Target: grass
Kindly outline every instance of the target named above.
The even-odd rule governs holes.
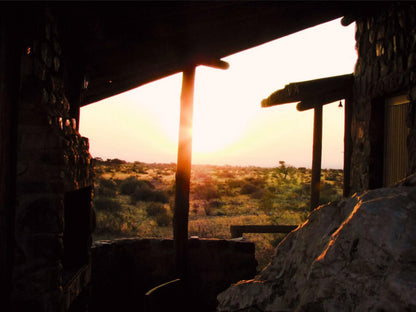
[[[230,239],[230,225],[258,224],[262,225],[271,224],[294,225],[303,223],[308,216],[311,173],[309,169],[287,166],[284,162],[274,168],[197,165],[192,166],[189,220],[189,236],[197,236],[201,238],[213,238]],[[173,238],[172,221],[173,212],[175,164],[162,164],[128,163],[121,161],[95,161],[96,179],[94,203],[97,219],[97,226],[93,239],[110,239],[120,237],[150,237]],[[254,242],[256,246],[256,257],[259,263],[258,270],[262,269],[270,260],[276,246],[285,234],[245,234],[244,238]],[[342,170],[322,170],[322,185],[321,198],[323,203],[340,199],[342,194]]]

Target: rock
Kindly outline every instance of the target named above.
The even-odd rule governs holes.
[[[238,282],[217,296],[219,303],[216,311],[409,311],[416,311],[416,176],[412,176],[391,188],[371,190],[342,201],[322,206],[313,211],[305,223],[286,237],[277,247],[271,264],[252,280]]]

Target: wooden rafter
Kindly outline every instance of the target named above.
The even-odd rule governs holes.
[[[288,103],[299,102],[297,108],[302,111],[304,110],[311,109],[317,106],[327,104],[344,98],[349,95],[352,89],[353,78],[353,74],[346,74],[348,75],[343,75],[312,80],[308,81],[291,83],[286,85],[284,89],[278,90],[265,99],[261,103],[262,107],[268,107]]]

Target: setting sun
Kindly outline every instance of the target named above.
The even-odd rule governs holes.
[[[303,81],[353,72],[356,59],[354,32],[354,25],[343,27],[338,19],[224,58],[231,65],[227,71],[200,66],[196,68],[194,102],[192,163],[213,164],[276,166],[279,160],[284,160],[291,165],[311,167],[313,111],[297,112],[294,104],[261,109],[261,100],[290,82]],[[176,163],[179,126],[180,99],[182,74],[178,73],[102,101],[99,105],[91,104],[81,109],[80,133],[90,139],[90,151],[94,157],[119,158],[129,161]],[[342,168],[343,150],[343,109],[331,104],[324,107],[323,168]]]

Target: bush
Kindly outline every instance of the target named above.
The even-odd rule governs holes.
[[[158,226],[166,226],[170,224],[172,220],[172,219],[168,211],[168,210],[163,204],[159,203],[151,202],[153,203],[149,203],[146,207],[146,212],[148,216],[154,218]]]
[[[115,189],[117,188],[117,184],[114,180],[110,179],[100,178],[98,181],[98,183],[100,187],[104,187],[112,189],[116,190]]]
[[[265,192],[262,192],[260,200],[260,206],[259,208],[267,214],[269,214],[273,211],[274,205],[274,199],[275,199],[273,194],[267,191],[263,191]]]
[[[98,182],[98,186],[95,189],[95,193],[103,197],[115,197],[116,195],[117,184],[114,180],[101,178],[96,182]]]
[[[221,196],[218,190],[218,188],[210,183],[206,183],[202,184],[199,184],[194,186],[192,191],[196,199],[201,199],[209,201],[209,200],[216,199],[220,198]]]
[[[164,206],[164,205],[160,203],[150,202],[146,207],[146,212],[149,218],[150,217],[154,217],[160,214],[167,212],[167,210]]]
[[[169,196],[167,191],[157,190],[155,190],[147,184],[146,183],[142,183],[138,185],[137,186],[133,194],[130,195],[130,196],[132,203],[136,203],[138,201],[148,201],[162,203],[168,203],[169,201]],[[148,181],[144,181],[142,182],[146,182]]]
[[[126,195],[130,195],[134,193],[138,187],[143,188],[154,189],[154,187],[149,181],[143,180],[139,180],[135,177],[131,176],[132,177],[127,178],[120,183],[120,191],[121,193]]]
[[[100,196],[109,198],[117,196],[116,195],[116,190],[110,188],[104,187],[97,187],[95,190],[95,194]]]
[[[93,202],[94,206],[97,211],[102,210],[113,211],[117,211],[121,210],[121,203],[116,200],[111,198],[103,197],[96,197]]]
[[[257,186],[250,182],[246,182],[241,188],[241,194],[246,195],[252,194],[258,191],[260,189]]]
[[[172,220],[171,216],[167,213],[165,214],[160,214],[156,216],[155,220],[159,227],[160,226],[166,226],[170,225]]]

